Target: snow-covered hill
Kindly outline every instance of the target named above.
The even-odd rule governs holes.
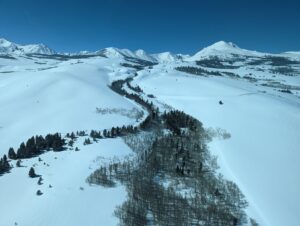
[[[283,93],[279,96],[277,92],[267,87],[259,87],[246,81],[219,77],[203,77],[191,76],[171,70],[166,73],[165,68],[158,65],[150,72],[141,72],[135,83],[140,85],[147,93],[151,93],[164,103],[188,113],[202,121],[205,127],[224,129],[231,134],[231,138],[227,140],[216,138],[210,144],[210,150],[217,156],[221,167],[220,171],[228,178],[236,182],[246,196],[250,204],[248,212],[261,225],[275,226],[288,225],[299,225],[299,219],[297,214],[299,198],[300,181],[298,175],[300,168],[298,163],[300,141],[298,137],[300,133],[300,99],[292,95]],[[221,99],[223,105],[218,104]]]
[[[207,47],[198,52],[190,58],[187,60],[189,60],[193,61],[212,56],[217,56],[226,58],[227,57],[231,57],[232,55],[251,56],[261,56],[266,55],[255,51],[251,51],[239,48],[236,44],[229,42],[219,41],[210,46]]]
[[[32,136],[58,132],[64,136],[68,133],[83,130],[88,132],[93,129],[101,130],[124,125],[136,125],[147,116],[147,112],[141,106],[130,100],[115,93],[109,86],[112,82],[120,79],[133,78],[132,85],[139,86],[144,90],[143,98],[165,110],[172,108],[182,110],[203,122],[204,127],[217,131],[219,127],[231,134],[231,138],[223,140],[218,137],[208,144],[212,153],[218,156],[219,170],[225,177],[237,183],[249,202],[248,214],[257,220],[260,225],[274,226],[281,225],[298,226],[300,221],[297,212],[298,208],[300,183],[298,175],[300,168],[297,162],[299,158],[300,110],[300,59],[298,51],[279,54],[268,54],[243,49],[232,43],[218,42],[191,56],[169,53],[149,54],[142,50],[134,51],[110,47],[94,52],[85,51],[75,54],[59,54],[43,45],[19,45],[0,38],[0,155],[6,154],[10,147],[17,149],[20,144]],[[73,147],[79,147],[80,151],[48,152],[38,157],[22,160],[22,167],[16,167],[16,160],[9,160],[14,167],[11,172],[0,176],[0,225],[22,225],[26,226],[53,225],[116,225],[119,221],[114,215],[115,207],[125,201],[126,189],[120,185],[112,189],[90,186],[85,181],[88,176],[104,162],[135,155],[120,138],[93,141],[91,145],[83,145],[85,137],[79,137]],[[28,178],[28,171],[31,166],[35,166],[36,172],[43,176],[43,185],[37,185],[38,179]],[[44,194],[37,197],[36,190],[41,190]],[[130,90],[127,84],[124,89]]]

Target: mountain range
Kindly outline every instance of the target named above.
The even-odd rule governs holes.
[[[300,52],[295,51],[291,51],[283,53],[278,54],[264,53],[243,49],[239,47],[235,44],[231,42],[220,41],[213,44],[201,50],[194,55],[176,54],[170,52],[166,52],[154,54],[149,54],[141,49],[134,51],[127,49],[121,49],[113,47],[105,48],[94,52],[86,51],[82,51],[78,53],[59,53],[54,50],[43,44],[39,44],[21,45],[7,40],[3,38],[0,38],[0,54],[3,55],[7,54],[12,55],[40,54],[47,55],[61,54],[62,55],[92,55],[103,54],[107,57],[113,58],[114,57],[126,57],[135,58],[152,62],[168,62],[180,60],[194,61],[209,57],[216,56],[220,57],[225,58],[236,56],[264,57],[265,56],[278,56],[296,58],[300,58]]]

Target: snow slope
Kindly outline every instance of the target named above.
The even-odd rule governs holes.
[[[100,186],[90,186],[85,182],[86,178],[98,168],[103,161],[107,161],[116,157],[121,158],[131,153],[131,151],[124,143],[121,139],[110,139],[100,140],[99,143],[86,146],[82,146],[83,138],[76,143],[80,143],[79,147],[80,151],[49,152],[40,156],[43,161],[38,161],[38,158],[32,158],[27,160],[23,160],[22,167],[13,169],[11,173],[0,177],[0,198],[1,202],[0,207],[1,216],[0,221],[0,226],[11,226],[15,225],[30,226],[68,226],[79,226],[86,225],[88,226],[101,225],[113,226],[118,224],[118,219],[114,216],[114,212],[117,205],[121,205],[126,198],[126,193],[125,188],[119,185],[114,188],[104,188]],[[42,185],[37,184],[39,178],[29,178],[28,175],[29,168],[35,164],[35,172],[43,177]],[[44,194],[40,196],[36,195],[38,189]]]
[[[164,53],[155,54],[151,55],[157,60],[157,62],[163,63],[172,62],[178,60],[178,56],[173,54],[169,52],[162,52]]]
[[[10,73],[0,73],[0,117],[0,150],[1,154],[7,153],[9,146],[17,148],[21,142],[25,141],[33,135],[59,132],[64,133],[80,130],[103,129],[111,127],[136,123],[135,119],[116,114],[107,114],[105,115],[97,114],[96,108],[102,108],[131,110],[134,108],[140,108],[136,104],[132,103],[110,90],[108,86],[111,76],[116,77],[119,70],[124,74],[128,75],[126,70],[117,68],[118,63],[104,58],[99,57],[78,63],[77,60],[58,63],[54,68],[39,70],[35,63],[32,71],[17,71]],[[20,67],[12,66],[13,70],[20,70]],[[11,70],[8,67],[4,70]]]
[[[13,146],[16,150],[20,143],[37,134],[43,135],[59,132],[64,136],[67,132],[96,129],[100,130],[109,129],[114,126],[119,126],[138,123],[135,118],[117,112],[109,114],[98,114],[96,108],[112,110],[129,111],[133,109],[142,110],[136,104],[114,93],[108,86],[112,80],[129,76],[133,73],[131,69],[121,68],[119,59],[109,59],[101,57],[96,57],[89,59],[61,61],[50,59],[26,58],[14,55],[15,59],[0,59],[0,131],[0,155],[7,154],[8,148]],[[115,188],[107,189],[97,186],[91,186],[86,183],[86,178],[103,163],[110,161],[115,158],[122,158],[131,154],[130,150],[121,139],[105,139],[87,146],[83,145],[84,137],[75,142],[74,147],[79,147],[80,151],[68,150],[61,152],[48,152],[40,156],[41,162],[37,157],[22,161],[22,167],[16,167],[16,161],[9,162],[14,166],[11,172],[0,176],[0,226],[17,225],[28,226],[53,225],[62,226],[69,225],[76,226],[89,225],[117,225],[118,219],[114,217],[114,212],[117,205],[121,205],[126,197],[125,188],[119,185]],[[36,173],[43,176],[43,185],[37,185],[38,178],[34,179],[27,177],[30,166],[35,166]],[[36,195],[37,190],[41,190],[44,195],[38,196]]]
[[[202,121],[205,127],[222,128],[231,133],[231,138],[227,140],[214,139],[210,146],[211,151],[218,156],[222,174],[227,178],[236,182],[250,203],[249,212],[261,225],[280,226],[284,225],[295,226],[299,225],[300,220],[298,212],[298,205],[300,201],[300,179],[298,173],[300,169],[298,162],[300,155],[299,149],[300,143],[299,137],[300,131],[300,99],[293,96],[282,94],[281,96],[266,87],[258,87],[248,82],[226,78],[211,77],[207,78],[194,76],[174,71],[167,72],[158,66],[151,72],[141,72],[135,82],[140,85],[145,92],[153,94],[160,100],[197,118]],[[223,101],[225,105],[218,105],[219,100]]]

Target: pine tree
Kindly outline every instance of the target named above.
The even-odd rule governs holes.
[[[10,149],[9,147],[8,156],[10,159],[16,159],[17,157],[17,155],[12,147]]]
[[[70,137],[73,141],[76,137],[73,131],[70,136]]]
[[[16,167],[21,167],[21,160],[19,159],[16,163]]]
[[[89,138],[86,138],[83,144],[86,145],[92,144],[91,143],[91,142]]]
[[[22,142],[17,152],[17,158],[26,158],[26,148],[24,142]]]
[[[7,159],[6,155],[4,155],[3,158],[0,159],[0,175],[4,173],[9,171],[11,167]]]
[[[28,174],[29,176],[29,177],[33,178],[37,176],[33,167],[31,167]]]
[[[38,184],[38,185],[42,185],[43,184],[42,181],[43,181],[42,177],[39,177]]]
[[[103,136],[106,137],[107,137],[107,130],[105,128],[103,131]]]
[[[72,147],[73,147],[74,141],[72,140],[71,139],[68,143],[69,146]]]

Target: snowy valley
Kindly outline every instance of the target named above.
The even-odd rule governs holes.
[[[4,39],[0,39],[0,148],[2,171],[0,166],[0,225],[38,226],[43,225],[125,225],[163,225],[170,219],[176,220],[178,225],[246,225],[299,226],[300,179],[298,175],[300,168],[298,161],[300,154],[300,52],[289,52],[278,54],[262,53],[243,49],[232,43],[220,41],[200,51],[192,56],[167,52],[155,54],[148,54],[142,50],[133,51],[111,47],[94,52],[58,53],[44,45],[19,45]],[[145,196],[168,197],[177,202],[166,220],[168,213],[163,207],[171,204],[161,198],[162,208],[158,210],[155,201]],[[145,199],[137,204],[143,207],[128,218],[128,211],[135,199]],[[42,136],[42,144],[37,148],[27,142],[32,136],[37,147],[37,136]],[[60,146],[48,137],[57,132],[62,142]],[[176,204],[183,208],[195,208],[190,212],[176,211]],[[37,175],[31,178],[27,174],[32,166]],[[10,148],[14,149],[15,155],[7,155]],[[152,179],[139,181],[142,176]],[[173,164],[166,166],[166,159]],[[147,184],[150,190],[143,190]],[[22,141],[26,147],[22,149]],[[165,214],[160,216],[159,211]]]

